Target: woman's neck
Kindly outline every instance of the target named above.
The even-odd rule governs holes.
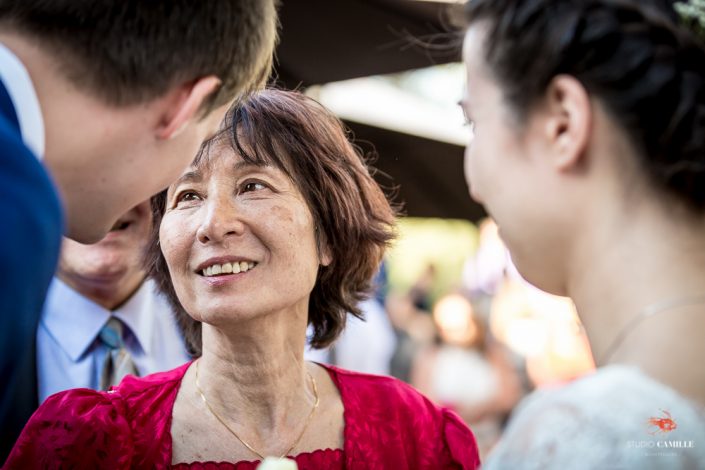
[[[627,215],[623,214],[611,224],[596,224],[594,233],[583,238],[588,239],[571,264],[575,268],[569,275],[568,292],[575,302],[589,339],[598,366],[616,362],[636,365],[650,375],[698,399],[705,399],[705,374],[693,380],[692,371],[673,366],[674,363],[690,361],[705,354],[705,347],[699,339],[705,331],[705,304],[698,301],[699,296],[705,295],[705,219],[695,220],[665,214],[657,208],[642,207]],[[653,315],[645,315],[650,310],[660,310]],[[692,379],[684,379],[690,373]]]
[[[303,355],[305,343],[306,320],[294,315],[286,316],[277,318],[261,318],[255,321],[240,323],[230,330],[219,329],[203,324],[203,355],[199,360],[200,384],[207,398],[216,411],[227,416],[235,422],[252,423],[260,435],[285,430],[304,419],[310,411],[315,399]]]

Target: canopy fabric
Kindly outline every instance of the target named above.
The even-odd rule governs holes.
[[[449,4],[408,0],[283,0],[280,10],[281,33],[275,64],[275,83],[286,88],[304,89],[308,86],[367,76],[393,73],[460,60],[461,33],[452,26]],[[484,210],[470,199],[463,175],[463,147],[354,122],[346,122],[367,151],[373,146],[377,154],[376,167],[391,178],[376,175],[382,185],[398,187],[397,202],[403,203],[404,215],[420,217],[460,218],[476,221],[485,216]]]

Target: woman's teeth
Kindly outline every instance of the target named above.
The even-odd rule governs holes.
[[[238,263],[238,262],[220,264],[215,264],[208,267],[202,270],[202,275],[207,277],[234,273],[234,274],[247,272],[255,267],[257,263],[253,262],[248,262],[242,261]]]

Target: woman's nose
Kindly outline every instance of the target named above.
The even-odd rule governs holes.
[[[206,202],[204,217],[197,231],[197,237],[200,243],[216,243],[224,241],[228,237],[241,235],[244,229],[244,225],[239,212],[234,201],[221,198],[216,199],[211,199]]]

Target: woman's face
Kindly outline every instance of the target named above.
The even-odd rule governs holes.
[[[307,318],[309,296],[316,282],[319,260],[312,215],[300,191],[285,173],[273,167],[249,165],[229,147],[224,145],[212,148],[209,162],[201,167],[191,167],[168,189],[166,207],[160,228],[160,242],[178,298],[188,313],[196,319],[214,325],[225,325],[234,320],[246,320],[269,313],[294,310]]]
[[[462,103],[466,116],[473,124],[473,134],[465,152],[465,175],[473,198],[482,204],[497,223],[500,235],[507,245],[520,272],[532,282],[547,288],[545,279],[547,258],[546,254],[551,253],[550,236],[552,195],[546,180],[547,174],[540,157],[544,151],[540,137],[541,119],[532,113],[525,122],[519,123],[503,96],[503,92],[492,76],[484,57],[484,25],[478,24],[470,27],[466,35],[463,54],[466,67],[467,91]]]

